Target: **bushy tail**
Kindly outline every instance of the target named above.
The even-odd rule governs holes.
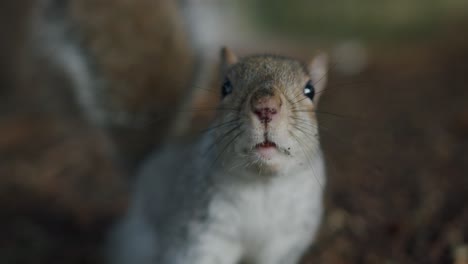
[[[31,36],[29,49],[37,64],[44,64],[53,69],[51,73],[56,76],[60,76],[55,83],[49,82],[48,86],[61,87],[55,90],[66,90],[69,100],[85,119],[108,132],[114,140],[121,158],[132,169],[153,149],[164,142],[168,134],[172,132],[181,107],[190,97],[196,64],[195,48],[192,44],[180,9],[175,1],[165,0],[148,1],[144,0],[117,0],[113,1],[95,0],[39,0],[31,24]]]

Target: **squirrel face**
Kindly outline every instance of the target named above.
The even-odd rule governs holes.
[[[325,87],[327,59],[325,55],[319,55],[307,66],[296,60],[278,56],[262,55],[247,57],[240,60],[228,49],[222,49],[222,67],[224,80],[221,89],[222,99],[218,116],[217,123],[222,129],[217,130],[218,138],[222,139],[218,147],[235,155],[225,155],[224,162],[231,163],[233,167],[240,166],[259,172],[270,174],[301,164],[307,164],[319,147],[317,120],[314,112],[321,93]]]

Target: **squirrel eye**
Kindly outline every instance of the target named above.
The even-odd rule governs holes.
[[[233,87],[232,89],[232,85],[229,79],[226,78],[224,81],[223,85],[222,86],[222,96],[223,98],[232,93]]]
[[[314,86],[313,86],[311,81],[309,80],[306,84],[304,88],[304,95],[308,97],[311,100],[313,100],[315,94],[315,90]]]

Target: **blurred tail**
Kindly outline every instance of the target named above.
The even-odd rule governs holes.
[[[149,152],[159,145],[181,125],[174,120],[184,118],[179,115],[181,109],[190,101],[196,62],[195,49],[189,34],[188,23],[184,24],[182,11],[175,1],[165,0],[148,1],[144,0],[129,1],[125,0],[108,1],[100,0],[39,0],[31,22],[31,30],[30,52],[37,62],[48,65],[53,75],[61,77],[48,82],[47,86],[66,92],[68,97],[67,101],[83,117],[92,124],[105,129],[115,142],[120,160],[130,168],[134,168]]]

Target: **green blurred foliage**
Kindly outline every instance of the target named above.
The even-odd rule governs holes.
[[[245,0],[243,3],[250,16],[263,31],[280,34],[292,37],[299,37],[306,38],[310,36],[319,37],[327,39],[358,38],[369,40],[408,39],[430,37],[437,32],[448,22],[461,19],[468,16],[468,0],[462,0],[329,0],[294,0],[290,1],[278,0],[257,0],[249,1]]]

